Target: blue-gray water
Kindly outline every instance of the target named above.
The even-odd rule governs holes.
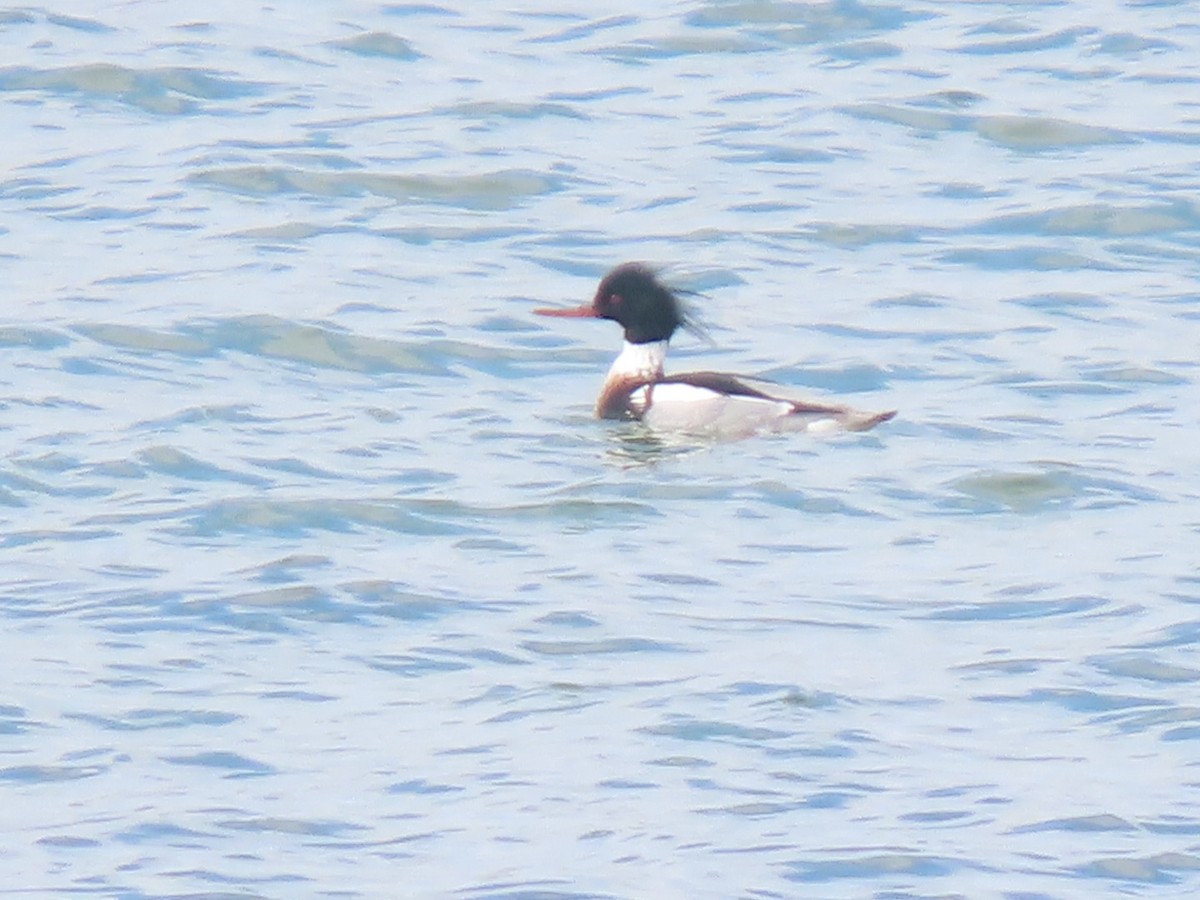
[[[1200,885],[1200,468],[1197,463],[1200,236],[1200,12],[1193,3],[750,2],[451,4],[165,2],[0,8],[0,616],[0,896],[152,898],[1194,897]],[[695,297],[714,341],[679,340],[673,366],[741,370],[900,417],[866,436],[766,437],[706,447],[655,444],[633,427],[592,421],[591,402],[620,335],[609,323],[535,319],[532,308],[585,301],[607,267],[630,258],[662,263]]]

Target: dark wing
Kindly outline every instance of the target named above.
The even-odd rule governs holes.
[[[701,371],[668,376],[658,379],[658,383],[674,383],[685,384],[714,391],[723,394],[769,400],[780,399],[770,395],[763,390],[732,374],[708,371]]]
[[[793,407],[793,414],[835,414],[842,411],[842,407],[819,404],[786,396],[781,392],[777,393],[771,392],[776,386],[768,382],[753,380],[726,373],[706,371],[672,375],[659,379],[659,383],[680,383],[710,390],[727,395],[790,403]]]

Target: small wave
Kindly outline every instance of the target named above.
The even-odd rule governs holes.
[[[980,116],[923,108],[913,105],[882,103],[865,103],[843,109],[846,114],[859,118],[886,122],[925,132],[973,131],[984,139],[1013,150],[1030,151],[1046,151],[1133,142],[1136,138],[1120,130],[1081,123],[1059,118],[1031,115],[998,115]]]
[[[877,33],[898,30],[912,23],[932,17],[931,13],[917,12],[903,6],[878,3],[843,2],[823,3],[780,3],[743,0],[740,2],[706,2],[698,10],[687,15],[685,21],[690,25],[701,28],[730,28],[764,34],[786,44],[807,44],[846,41]]]
[[[422,54],[415,50],[409,42],[402,38],[389,32],[377,31],[364,33],[348,38],[331,42],[331,46],[341,49],[359,56],[370,57],[378,57],[401,61],[408,61],[421,58]]]
[[[258,93],[262,85],[219,75],[209,70],[189,68],[135,69],[107,62],[50,69],[15,67],[0,69],[0,91],[17,92],[40,92],[114,100],[157,114],[178,114],[199,111],[199,101],[228,100]]]
[[[793,881],[805,883],[853,880],[884,876],[931,877],[945,877],[964,870],[986,870],[984,866],[969,861],[914,852],[876,852],[867,851],[837,859],[818,860],[794,863],[786,877]]]
[[[325,172],[280,166],[255,165],[202,170],[189,175],[189,181],[247,196],[266,196],[282,194],[299,194],[322,198],[373,195],[408,203],[426,203],[480,210],[500,210],[512,208],[531,198],[560,191],[564,183],[562,178],[526,170],[509,169],[474,175],[395,175],[364,172]]]
[[[659,652],[677,652],[683,648],[666,642],[643,638],[628,637],[600,639],[588,641],[570,640],[544,641],[525,641],[521,646],[530,652],[545,656],[582,656],[635,653],[639,654]]]
[[[198,766],[229,772],[225,777],[244,777],[269,775],[277,773],[275,767],[231,751],[207,751],[194,754],[164,757],[164,761],[175,765]]]
[[[948,503],[951,507],[979,513],[1005,510],[1019,513],[1030,514],[1056,509],[1077,507],[1102,509],[1118,505],[1131,505],[1159,499],[1155,493],[1113,477],[1102,477],[1074,467],[1062,466],[1031,472],[985,472],[958,479],[950,487],[962,497]]]
[[[1193,232],[1200,228],[1200,214],[1194,204],[1176,203],[1152,203],[1135,206],[1118,206],[1106,203],[1082,204],[1019,214],[1005,214],[988,219],[981,223],[979,230],[991,233],[1115,237],[1142,236]]]

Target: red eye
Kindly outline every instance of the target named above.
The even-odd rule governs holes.
[[[616,294],[610,294],[608,298],[608,303],[612,306],[620,306],[623,299],[620,295]]]

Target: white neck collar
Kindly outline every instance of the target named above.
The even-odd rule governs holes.
[[[651,380],[662,376],[669,341],[664,340],[655,342],[637,343],[624,342],[622,351],[614,361],[608,373],[608,379],[616,378],[634,380]]]

